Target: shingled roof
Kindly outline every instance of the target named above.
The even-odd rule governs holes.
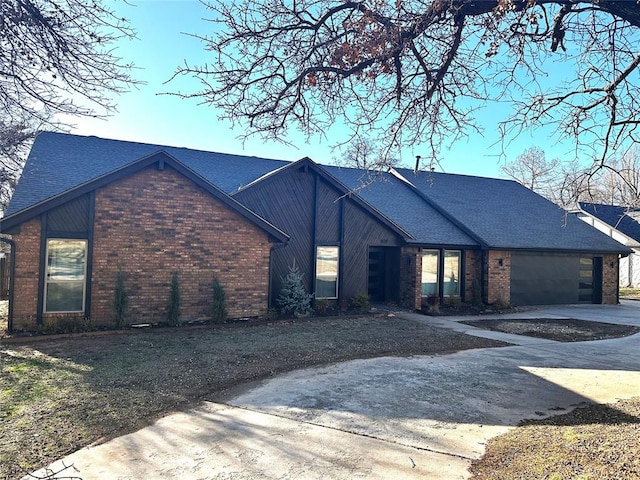
[[[423,200],[417,192],[395,176],[389,173],[373,172],[350,168],[322,166],[330,173],[351,189],[354,193],[358,195],[387,217],[410,233],[415,240],[408,243],[415,243],[423,245],[444,245],[464,247],[476,247],[480,245],[478,241],[458,227],[449,219]]]
[[[634,240],[640,243],[640,209],[630,209],[626,207],[613,205],[599,204],[583,202],[579,202],[580,209],[605,223]]]
[[[506,180],[399,169],[388,173],[381,173],[372,181],[364,170],[319,165],[329,174],[349,188],[375,211],[411,235],[408,243],[445,246],[540,250],[627,253],[626,247],[586,224],[538,195],[515,182]],[[48,132],[37,135],[23,173],[6,213],[8,217],[17,216],[24,210],[40,204],[155,153],[164,152],[205,180],[229,195],[270,173],[291,163],[277,160],[225,154],[165,146]]]
[[[429,172],[415,172],[409,169],[398,169],[398,173],[433,203],[476,235],[485,244],[492,248],[538,250],[563,250],[605,252],[627,252],[619,243],[581,221],[551,202],[515,181],[471,176]]]
[[[228,194],[249,183],[259,176],[288,163],[283,161],[202,151],[175,147],[107,139],[91,136],[81,136],[50,132],[41,132],[37,136],[22,174],[5,215],[10,215],[134,162],[141,158],[160,151],[166,152]]]

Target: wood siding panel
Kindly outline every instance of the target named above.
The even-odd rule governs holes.
[[[333,244],[338,245],[340,241],[340,201],[341,193],[330,185],[323,181],[318,181],[318,214],[316,226],[316,243],[320,245],[325,244]]]
[[[289,268],[294,262],[304,274],[304,280],[306,291],[313,291],[312,281],[313,261],[314,201],[315,180],[313,175],[299,170],[293,170],[284,174],[275,176],[252,188],[242,191],[235,195],[236,199],[280,229],[291,236],[289,241],[284,247],[277,247],[272,251],[271,270],[271,306],[276,306],[275,302],[282,288],[282,279],[287,275]]]
[[[315,245],[337,245],[341,247],[339,289],[340,301],[346,304],[356,293],[367,292],[369,246],[399,246],[401,240],[395,233],[347,197],[340,199],[341,193],[321,177],[316,180],[316,173],[310,169],[292,169],[267,179],[246,190],[238,193],[233,197],[291,236],[287,246],[275,248],[272,253],[271,288],[272,306],[277,306],[276,300],[282,288],[281,278],[285,277],[294,258],[304,275],[305,286],[309,292],[314,292],[314,273]],[[344,218],[342,218],[342,203],[344,203]]]
[[[367,293],[369,246],[380,246],[391,247],[400,245],[400,240],[393,231],[371,216],[352,201],[346,199],[344,218],[344,245],[342,251],[343,259],[342,286],[341,291],[344,301],[352,298],[356,293]]]
[[[89,214],[90,203],[89,198],[89,193],[68,203],[62,205],[48,212],[47,213],[47,234],[56,233],[88,233],[90,229]]]

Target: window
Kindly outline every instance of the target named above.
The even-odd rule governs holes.
[[[87,240],[51,239],[47,241],[47,259],[45,289],[45,312],[84,312]]]
[[[423,250],[422,257],[422,281],[421,288],[423,297],[441,294],[438,287],[442,281],[442,296],[460,296],[461,251],[453,250]],[[443,262],[441,265],[441,252],[443,252]]]
[[[444,267],[443,290],[444,296],[460,296],[460,277],[461,255],[461,251],[451,251],[445,250],[444,255]]]
[[[331,246],[322,246],[317,247],[316,258],[316,276],[315,297],[318,299],[337,299],[338,295],[338,291],[339,247]]]
[[[438,295],[438,280],[439,250],[424,250],[422,257],[422,296],[426,297],[434,295]]]

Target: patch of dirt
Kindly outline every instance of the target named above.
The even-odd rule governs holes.
[[[590,405],[578,408],[572,412],[539,420],[527,420],[506,434],[489,440],[484,457],[473,462],[469,470],[472,474],[472,480],[527,480],[548,479],[552,480],[571,479],[596,480],[640,480],[640,397],[607,405]]]
[[[300,368],[360,358],[440,354],[467,349],[503,346],[507,343],[462,334],[389,315],[355,317],[333,317],[271,322],[256,325],[242,324],[120,332],[51,338],[40,337],[15,343],[0,342],[0,479],[18,478],[86,445],[134,431],[147,425],[168,412],[185,409],[201,401],[221,398],[229,388]]]
[[[485,319],[460,322],[465,324],[483,329],[513,334],[565,342],[572,342],[598,340],[624,337],[640,332],[640,327],[574,319]]]

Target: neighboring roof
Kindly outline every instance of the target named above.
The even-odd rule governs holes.
[[[411,188],[392,174],[379,172],[371,172],[352,168],[323,166],[327,171],[347,186],[354,192],[395,223],[401,226],[410,233],[414,240],[408,242],[426,245],[446,245],[466,247],[479,246],[479,242],[463,231],[448,219],[427,203]]]
[[[82,136],[50,132],[41,132],[37,136],[13,196],[5,214],[7,216],[69,190],[93,179],[118,169],[143,157],[161,150],[166,152],[211,183],[227,193],[231,193],[256,178],[287,163],[282,161],[260,158],[216,153],[165,146],[107,139],[90,136]]]
[[[640,243],[640,221],[632,217],[640,214],[640,209],[630,209],[626,207],[611,205],[589,203],[583,202],[579,202],[579,206],[582,211],[598,219],[627,236]]]
[[[515,181],[431,172],[415,172],[409,169],[398,169],[397,172],[403,177],[430,201],[451,217],[456,219],[484,243],[492,248],[539,250],[562,250],[622,253],[628,253],[628,249],[606,235],[583,222],[551,202]]]

